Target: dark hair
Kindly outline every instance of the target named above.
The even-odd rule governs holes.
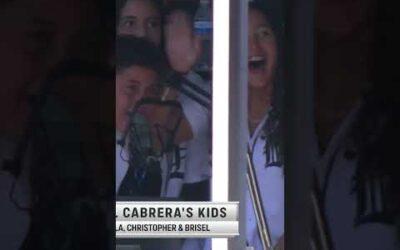
[[[371,91],[364,96],[363,105],[358,113],[354,124],[349,135],[354,144],[354,153],[349,155],[357,158],[357,164],[354,191],[357,196],[357,218],[361,223],[366,210],[366,197],[375,191],[381,194],[380,204],[383,209],[368,221],[375,219],[377,222],[391,224],[397,228],[397,239],[400,244],[400,170],[398,166],[398,143],[400,139],[400,133],[399,129],[400,123],[399,111],[400,103],[400,95],[396,88],[398,75],[396,65],[392,59],[396,57],[394,51],[397,47],[395,35],[395,19],[397,15],[394,6],[385,1],[377,1],[374,34],[374,43],[372,48],[373,56],[372,79],[373,87]],[[373,188],[376,183],[380,184],[378,190]]]
[[[125,6],[128,1],[134,1],[132,0],[116,0],[116,16],[117,22],[116,22],[118,25],[120,16],[122,10]],[[162,17],[162,1],[160,0],[147,0],[147,1],[155,6],[159,12]]]
[[[160,73],[164,70],[164,59],[161,52],[159,48],[158,48],[150,42],[142,38],[137,38],[133,36],[127,36],[118,36],[116,42],[116,68],[117,72],[132,66],[140,66],[148,68]]]
[[[274,31],[277,41],[278,44],[281,44],[281,40],[283,35],[284,29],[283,7],[283,6],[277,3],[272,3],[277,1],[275,1],[268,3],[257,1],[251,1],[253,2],[249,2],[249,10],[255,10],[259,12],[265,16],[271,26],[272,30]]]

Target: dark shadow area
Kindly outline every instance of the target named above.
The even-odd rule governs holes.
[[[395,7],[388,1],[371,1],[317,1],[316,7],[315,52],[315,87],[314,112],[315,188],[318,199],[321,216],[315,216],[323,222],[317,224],[315,235],[325,235],[328,248],[341,250],[352,249],[399,249],[400,191],[399,183],[400,171],[398,167],[397,144],[400,138],[399,129],[399,107],[400,93],[396,86],[399,82],[397,69],[398,39],[394,31],[398,29]]]
[[[0,43],[0,218],[0,243],[2,249],[114,249],[115,245],[114,216],[115,212],[114,167],[113,143],[115,139],[115,106],[114,70],[111,64],[115,36],[114,21],[114,3],[107,1],[63,1],[54,1],[46,0],[34,1],[14,0],[0,3],[0,28],[2,35]]]

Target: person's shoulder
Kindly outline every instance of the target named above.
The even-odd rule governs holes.
[[[199,74],[194,71],[189,71],[186,75],[186,79],[198,86],[204,89],[209,89],[210,87],[210,82],[203,79]]]
[[[192,107],[198,110],[202,110],[202,113],[207,114],[209,113],[209,109],[211,100],[211,86],[210,82],[204,80],[200,75],[193,71],[190,71],[184,76],[185,78],[184,82],[179,100],[181,103],[185,103],[185,105],[194,106]]]

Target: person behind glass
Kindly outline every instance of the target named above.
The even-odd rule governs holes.
[[[207,88],[207,86],[199,76],[190,71],[200,54],[200,39],[192,34],[192,21],[193,11],[187,11],[187,4],[183,1],[177,1],[169,6],[168,24],[164,25],[165,31],[165,44],[162,44],[163,36],[162,22],[163,20],[158,2],[149,0],[129,0],[120,2],[119,9],[117,32],[119,34],[127,34],[147,39],[159,47],[165,46],[166,52],[170,66],[174,71],[178,72],[194,83],[202,88]],[[189,145],[180,145],[180,154],[187,157],[181,163],[181,171],[185,168],[184,180],[187,184],[183,190],[177,185],[171,192],[164,194],[167,196],[178,196],[182,193],[181,198],[186,199],[207,200],[209,196],[209,184],[207,181],[210,175],[208,156],[203,156],[208,148],[200,145],[207,144],[208,135],[209,113],[205,108],[183,95],[179,95],[178,99],[184,111],[184,118],[175,142],[188,142]],[[187,192],[195,183],[200,184],[193,188],[197,191],[195,192]],[[169,92],[171,96],[176,95],[176,91],[170,88]],[[191,163],[185,163],[189,157]],[[197,140],[192,140],[195,138],[200,138]],[[198,197],[192,195],[195,193]],[[193,156],[197,154],[200,156]]]
[[[163,27],[162,22],[162,17],[161,4],[156,0],[117,0],[117,35],[131,35],[137,37],[143,38],[148,40],[158,47],[162,46],[162,31]]]
[[[87,185],[82,181],[82,161],[78,162],[80,154],[73,150],[66,152],[64,141],[57,145],[51,144],[57,138],[65,139],[65,133],[72,133],[72,140],[80,137],[70,130],[65,111],[66,106],[51,106],[52,112],[45,114],[44,110],[51,105],[38,105],[31,100],[42,100],[48,97],[41,95],[44,88],[48,86],[48,77],[58,65],[64,61],[72,40],[92,17],[85,11],[94,9],[91,1],[55,1],[49,0],[27,1],[15,0],[13,1],[2,1],[0,5],[0,28],[2,35],[0,46],[0,118],[0,233],[1,249],[56,249],[65,248],[76,249],[79,244],[91,242],[93,247],[100,249],[107,244],[107,237],[102,233],[103,225],[95,224],[91,215],[92,209],[87,210],[84,217],[79,206],[83,199]],[[96,243],[86,230],[74,230],[90,224],[94,225],[96,237]],[[49,133],[49,129],[55,129],[52,117],[57,117],[56,133]],[[76,182],[75,175],[71,176],[63,175],[67,172],[78,173],[80,179]],[[70,156],[65,164],[58,164],[66,155]],[[40,125],[32,122],[40,119]],[[104,222],[96,216],[96,220],[100,223]],[[80,190],[75,189],[79,185]]]
[[[130,35],[143,38],[151,42],[159,48],[163,48],[163,18],[161,10],[162,5],[158,1],[152,0],[122,0],[117,3],[117,9],[119,10],[117,24],[117,34],[124,35]],[[179,142],[189,141],[193,136],[192,128],[189,122],[185,111],[185,113],[175,138],[175,144],[178,145],[165,156],[162,162],[163,171],[167,176],[162,177],[165,179],[164,183],[166,186],[163,190],[161,195],[167,197],[178,197],[181,191],[183,178],[185,150],[179,146]],[[162,95],[171,100],[176,99],[177,93],[174,89],[170,88]],[[186,105],[181,104],[185,110]]]
[[[184,184],[180,195],[182,199],[189,201],[200,201],[209,200],[210,196],[210,187],[211,167],[209,161],[209,147],[210,135],[209,130],[210,114],[210,110],[200,103],[198,99],[210,104],[210,84],[204,81],[199,75],[191,70],[202,52],[200,37],[193,33],[193,20],[197,5],[187,1],[170,1],[166,9],[165,24],[165,48],[167,57],[171,68],[185,79],[180,86],[190,95],[179,93],[178,98],[190,127],[191,137],[181,146],[186,148]]]
[[[314,135],[315,167],[316,178],[323,214],[326,220],[327,233],[333,249],[343,250],[357,249],[372,250],[379,249],[392,250],[400,248],[400,189],[399,185],[400,173],[398,166],[398,143],[400,139],[399,128],[400,124],[399,115],[398,66],[393,62],[397,59],[398,39],[394,31],[398,24],[396,8],[386,1],[365,0],[349,1],[318,1],[317,10],[317,69],[315,105],[315,131]]]
[[[272,245],[283,249],[284,222],[284,175],[282,158],[280,154],[279,121],[277,100],[273,100],[273,92],[277,92],[278,72],[278,46],[277,26],[270,17],[268,10],[262,4],[256,3],[249,3],[249,10],[248,33],[248,72],[249,76],[248,85],[248,133],[249,139],[248,144],[250,157],[255,170],[256,179],[257,179],[265,217],[270,233]],[[262,248],[254,213],[254,209],[249,194],[247,194],[247,203],[246,207],[247,219],[247,244],[253,247],[257,250]]]
[[[127,172],[130,166],[130,156],[127,150],[122,150],[121,146],[125,146],[126,138],[120,138],[126,133],[130,139],[128,133],[129,125],[129,113],[139,101],[146,97],[160,98],[161,88],[158,84],[162,65],[162,59],[160,51],[152,44],[146,40],[129,36],[121,36],[117,38],[116,47],[116,119],[117,141],[124,139],[124,143],[118,144],[116,150],[116,190],[119,194],[128,195],[124,190],[129,189],[130,185],[134,185],[133,180],[122,182],[124,178],[132,177]],[[142,195],[159,196],[160,188],[159,179],[155,177],[154,187],[148,187]],[[154,112],[151,107],[144,107],[137,111],[142,115],[146,117],[149,132],[151,129],[149,121]],[[139,191],[134,195],[141,195]],[[153,147],[159,147],[155,144],[152,144]]]
[[[119,146],[126,145],[129,140],[120,141],[122,135],[126,135],[125,139],[129,138],[130,131],[126,130],[131,128],[128,121],[128,114],[135,106],[141,100],[145,98],[152,98],[159,101],[155,104],[140,104],[143,106],[138,107],[136,115],[137,120],[135,124],[147,130],[146,135],[151,142],[151,146],[154,156],[160,157],[161,161],[162,183],[162,193],[160,190],[158,176],[154,175],[154,186],[149,184],[148,188],[141,189],[146,192],[140,195],[160,197],[175,188],[168,185],[168,176],[163,175],[166,171],[165,160],[165,154],[169,152],[169,148],[179,144],[181,140],[185,140],[186,135],[188,128],[186,119],[183,115],[178,102],[173,106],[167,105],[166,101],[175,102],[176,96],[172,91],[167,90],[159,84],[162,73],[165,68],[163,57],[160,50],[147,40],[130,36],[119,36],[117,40],[117,57],[116,66],[117,70],[116,87],[116,117],[117,139],[121,145],[117,146],[117,168],[116,191],[121,195],[127,195],[124,183],[129,182],[128,186],[133,183],[131,179],[132,175],[127,172],[127,157]],[[135,145],[135,149],[144,150],[144,145]],[[148,181],[151,183],[150,175]],[[134,160],[139,158],[134,157]]]
[[[210,121],[210,111],[203,103],[210,103],[210,84],[206,82],[197,74],[192,69],[200,55],[202,53],[200,37],[193,33],[193,24],[194,14],[196,10],[196,3],[189,1],[169,1],[166,12],[164,29],[165,35],[165,50],[170,66],[182,79],[180,83],[181,87],[186,93],[180,92],[177,99],[181,105],[190,127],[191,135],[190,139],[179,145],[185,152],[184,165],[184,184],[180,193],[180,197],[186,201],[205,201],[210,199],[210,188],[211,166],[209,159],[210,131],[209,127]],[[209,249],[208,242],[204,239],[186,239],[183,243],[181,250]]]

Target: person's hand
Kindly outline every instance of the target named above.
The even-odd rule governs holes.
[[[193,33],[192,23],[189,16],[182,11],[175,11],[169,15],[166,20],[165,31],[165,47],[167,56],[172,69],[180,73],[187,73],[194,65],[198,59],[201,53],[201,38]]]

